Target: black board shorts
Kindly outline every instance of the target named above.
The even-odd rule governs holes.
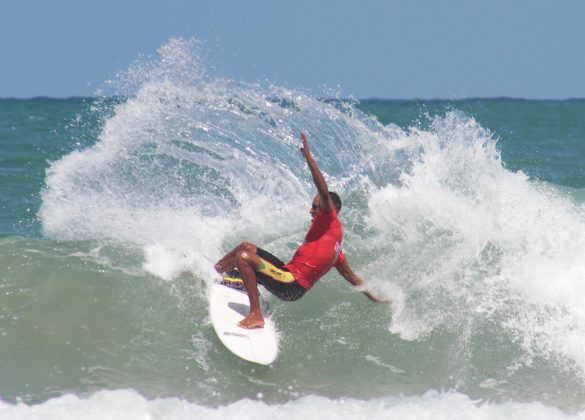
[[[263,286],[270,292],[283,301],[294,301],[300,299],[306,291],[300,284],[296,282],[293,275],[283,267],[285,264],[275,256],[260,248],[257,248],[257,254],[262,262],[262,266],[256,270],[257,282]],[[238,289],[245,290],[244,284],[240,274],[235,268],[223,278],[222,284]]]

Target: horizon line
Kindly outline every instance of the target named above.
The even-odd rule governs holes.
[[[506,100],[529,101],[580,101],[585,100],[585,97],[546,98],[532,97],[520,97],[501,95],[496,96],[474,96],[454,98],[438,97],[419,97],[401,98],[397,97],[393,98],[375,97],[357,98],[351,97],[340,98],[328,97],[317,97],[317,99],[322,100],[356,101],[360,102],[365,101],[402,101],[406,102],[429,101],[443,101],[441,102],[458,101],[489,100]],[[22,97],[14,96],[0,97],[1,101],[51,100],[84,100],[107,99],[115,99],[128,98],[122,95],[118,95],[100,96],[96,95],[92,96],[81,95],[63,96],[55,96],[37,95],[39,96]]]

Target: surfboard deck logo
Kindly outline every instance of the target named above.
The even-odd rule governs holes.
[[[209,297],[209,309],[211,321],[218,338],[226,348],[239,357],[250,362],[266,365],[273,363],[278,354],[279,337],[274,322],[266,311],[267,306],[261,296],[261,301],[265,323],[264,328],[254,329],[245,329],[236,325],[249,313],[249,306],[248,297],[245,291],[234,288],[224,284],[215,283],[210,286]]]

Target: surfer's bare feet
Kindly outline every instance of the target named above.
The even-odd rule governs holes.
[[[238,326],[242,328],[249,329],[262,328],[265,326],[265,322],[262,316],[261,315],[259,316],[254,314],[250,314],[237,324],[239,325]]]

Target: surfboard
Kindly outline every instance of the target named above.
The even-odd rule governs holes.
[[[249,303],[247,294],[244,290],[240,290],[217,283],[210,285],[209,304],[209,311],[212,325],[219,339],[226,348],[239,357],[250,362],[266,365],[271,364],[277,358],[279,338],[274,322],[266,312],[267,305],[260,296],[266,327],[258,329],[248,329],[242,328],[237,325],[249,312]]]

